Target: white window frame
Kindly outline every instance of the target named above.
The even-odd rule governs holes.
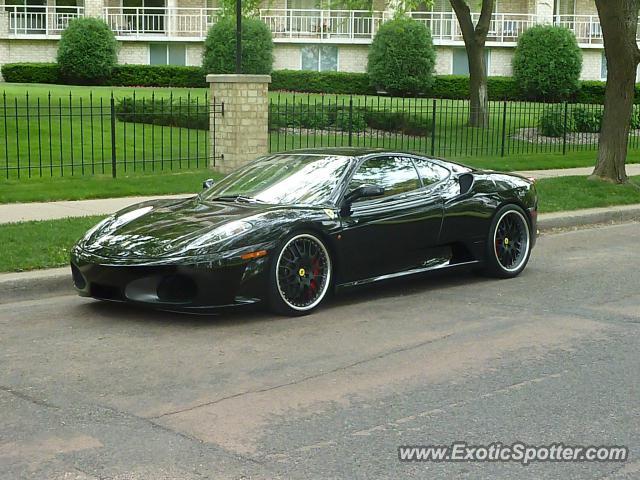
[[[185,50],[185,60],[184,65],[174,65],[169,63],[169,46],[171,42],[148,42],[147,55],[147,65],[151,65],[151,45],[165,45],[165,59],[166,63],[162,64],[154,64],[154,65],[177,66],[188,66],[187,55],[187,51],[186,44],[176,43],[179,45],[183,46]]]
[[[303,71],[329,72],[333,70],[321,70],[321,48],[324,46],[332,46],[336,47],[336,72],[342,71],[340,69],[340,48],[338,45],[326,44],[307,44],[301,46],[299,50],[299,70]],[[317,70],[303,70],[303,54],[302,52],[304,47],[311,47],[318,48],[319,55],[318,56],[318,61]]]
[[[489,76],[492,60],[492,49],[485,46],[485,50],[487,53],[487,59],[485,67],[487,76]],[[454,63],[454,52],[457,48],[457,50],[463,50],[467,51],[465,47],[451,47],[451,64],[449,74],[452,75],[456,75],[453,73]]]

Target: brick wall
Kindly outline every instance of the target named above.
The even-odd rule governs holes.
[[[447,75],[451,74],[452,70],[453,58],[453,49],[449,47],[436,46],[436,55],[435,74],[440,75]]]
[[[299,45],[276,44],[274,47],[274,62],[273,66],[274,70],[288,69],[292,70],[296,70],[300,69],[301,61],[301,51]]]
[[[353,45],[351,46],[339,46],[338,51],[338,67],[339,71],[350,72],[366,72],[368,49],[368,45]]]
[[[489,73],[490,76],[511,76],[512,72],[513,48],[490,48]]]
[[[118,53],[118,63],[123,64],[149,64],[149,48],[148,43],[136,42],[131,42],[122,42],[121,47]]]
[[[583,50],[583,64],[581,76],[582,80],[601,80],[601,73],[603,50],[597,49],[591,49],[589,50]]]

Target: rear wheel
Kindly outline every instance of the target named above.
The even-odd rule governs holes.
[[[331,283],[332,263],[328,250],[322,241],[314,233],[302,232],[291,235],[287,238],[275,255],[270,268],[269,303],[272,310],[277,313],[292,316],[304,315],[310,313],[325,299]]]
[[[510,278],[519,275],[525,268],[531,254],[531,231],[527,217],[523,210],[515,205],[506,205],[499,210],[493,219],[486,244],[485,265],[485,273],[500,278]]]

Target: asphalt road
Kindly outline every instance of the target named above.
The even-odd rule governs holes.
[[[299,319],[279,318],[259,312],[245,312],[214,317],[197,317],[145,311],[68,296],[0,306],[0,478],[73,479],[332,478],[351,479],[398,478],[601,479],[640,479],[640,223],[545,235],[540,239],[527,270],[518,279],[498,281],[480,278],[465,272],[401,282],[339,296],[314,315]],[[626,463],[537,463],[526,467],[516,463],[402,463],[397,460],[398,445],[445,444],[461,440],[474,444],[525,442],[535,444],[627,445],[631,456]]]

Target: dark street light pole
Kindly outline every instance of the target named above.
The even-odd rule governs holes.
[[[236,70],[236,74],[241,74],[242,72],[241,64],[242,54],[241,36],[242,32],[242,15],[241,0],[236,0]]]

